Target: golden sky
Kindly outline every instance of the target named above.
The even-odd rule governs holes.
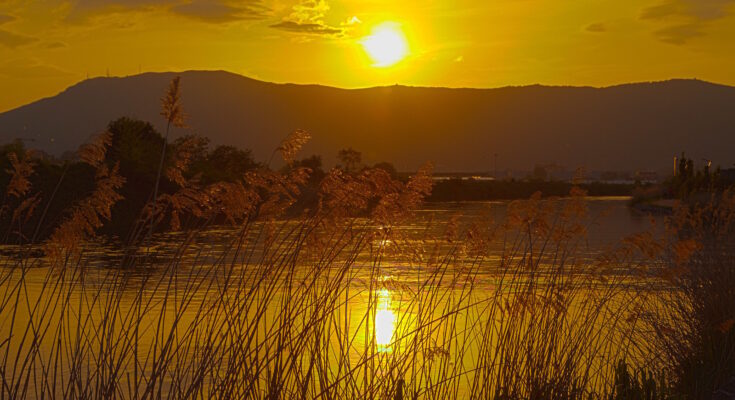
[[[199,69],[221,69],[272,82],[316,83],[349,88],[391,84],[461,87],[491,87],[532,84],[605,86],[618,83],[683,78],[694,78],[735,85],[735,0],[439,0],[435,1],[377,0],[0,0],[0,112],[55,94],[88,76],[124,76],[141,72]],[[408,55],[394,66],[379,68],[366,53],[362,44],[373,28],[389,21],[407,40]]]

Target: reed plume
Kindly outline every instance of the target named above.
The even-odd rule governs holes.
[[[291,165],[295,160],[295,158],[302,148],[311,138],[311,134],[305,130],[297,129],[283,140],[280,145],[276,150],[281,153],[282,157],[287,164]]]
[[[185,117],[180,97],[180,77],[176,76],[170,83],[166,93],[161,102],[161,114],[166,120],[167,124],[158,168],[156,176],[151,209],[151,213],[155,213],[157,209],[157,200],[161,175],[163,169],[169,135],[171,126],[181,128],[185,126]],[[153,233],[156,218],[152,215],[148,236],[148,241]]]
[[[35,162],[32,158],[32,152],[29,150],[24,152],[23,157],[19,159],[17,154],[13,152],[8,153],[7,157],[10,163],[10,168],[5,171],[10,175],[10,180],[7,186],[2,204],[0,207],[0,217],[4,216],[12,208],[12,204],[20,200],[20,204],[17,205],[13,211],[10,225],[8,228],[8,235],[17,221],[19,223],[28,222],[40,199],[40,195],[37,193],[32,196],[26,197],[30,191],[32,186],[30,178],[34,171]],[[22,236],[20,228],[17,233]]]
[[[179,128],[185,128],[185,116],[181,102],[181,89],[180,84],[182,79],[178,76],[173,78],[168,87],[165,95],[161,100],[161,116],[163,116],[169,126],[173,126]]]
[[[379,185],[389,188],[394,185],[395,189],[391,192],[385,193],[379,193],[381,198],[377,205],[373,211],[372,215],[377,221],[387,224],[390,222],[397,223],[403,221],[410,216],[412,211],[418,208],[431,193],[433,182],[431,178],[433,171],[433,166],[430,162],[420,168],[415,175],[411,176],[405,185],[393,183],[393,185]]]
[[[71,210],[69,216],[54,230],[49,239],[44,245],[45,252],[54,260],[60,260],[66,255],[77,252],[84,241],[95,234],[96,230],[102,227],[105,220],[110,220],[112,207],[123,198],[118,192],[126,180],[119,173],[119,164],[110,167],[105,164],[106,153],[111,141],[111,134],[107,132],[96,137],[89,143],[80,147],[79,156],[82,161],[96,168],[95,175],[95,187],[91,194],[77,203]]]
[[[32,217],[34,212],[40,203],[41,201],[41,196],[39,192],[35,194],[27,197],[17,206],[13,212],[10,227],[17,225],[18,227],[17,233],[25,240],[27,238],[23,236],[22,227],[26,225]]]
[[[205,148],[209,142],[208,139],[192,135],[188,135],[179,139],[175,142],[174,153],[172,156],[172,160],[169,166],[166,170],[166,177],[180,187],[188,186],[188,183],[184,175],[190,166],[193,157],[200,149]]]
[[[657,290],[642,299],[640,323],[646,335],[646,346],[655,356],[651,362],[672,377],[674,388],[686,398],[725,398],[735,374],[735,315],[732,306],[735,302],[735,261],[733,245],[735,236],[735,192],[726,190],[699,204],[679,204],[666,226],[666,232],[660,239],[652,234],[636,237],[633,243],[643,255],[654,258],[660,267],[646,270],[664,281],[669,290]]]
[[[16,153],[11,152],[8,154],[8,158],[11,164],[11,168],[6,171],[12,176],[6,190],[6,194],[17,198],[21,198],[29,192],[31,185],[29,178],[34,171],[35,163],[32,159],[32,153],[30,150],[25,152],[23,158],[19,159]]]
[[[112,132],[106,131],[93,137],[89,142],[82,145],[77,152],[77,155],[81,161],[95,168],[99,168],[105,161],[107,151],[112,142]]]

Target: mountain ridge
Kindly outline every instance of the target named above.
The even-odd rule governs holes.
[[[452,88],[397,85],[352,89],[310,84],[271,83],[224,71],[189,71],[140,74],[128,77],[100,77],[82,81],[55,95],[0,114],[0,141],[6,142],[17,137],[34,138],[32,146],[56,155],[75,148],[94,133],[104,130],[108,122],[122,116],[148,120],[160,130],[159,100],[172,76],[182,76],[182,103],[189,116],[190,130],[177,130],[173,137],[194,132],[211,138],[213,143],[252,148],[256,157],[264,160],[287,134],[299,127],[310,131],[314,138],[303,154],[321,154],[330,165],[338,149],[351,146],[363,152],[367,162],[390,161],[407,171],[426,161],[436,161],[438,171],[491,171],[495,153],[499,154],[498,168],[531,169],[535,163],[557,163],[572,168],[624,170],[669,168],[672,156],[684,150],[697,159],[704,156],[724,166],[731,165],[735,158],[723,150],[734,145],[735,122],[729,104],[735,104],[735,87],[693,79],[682,79],[614,85],[605,87],[528,85],[493,88]]]
[[[694,78],[673,78],[660,80],[628,82],[603,86],[585,85],[554,85],[537,83],[522,85],[508,85],[492,87],[462,87],[411,85],[400,84],[371,86],[350,88],[313,83],[273,82],[258,79],[225,70],[185,70],[177,72],[146,72],[139,74],[123,76],[101,76],[85,79],[71,85],[54,95],[43,97],[29,103],[1,112],[0,115],[9,112],[13,111],[38,102],[56,97],[78,86],[97,81],[125,79],[148,75],[160,75],[173,76],[192,73],[219,73],[229,75],[259,83],[283,86],[310,87],[316,87],[347,91],[355,91],[398,87],[402,88],[425,89],[468,90],[475,90],[480,91],[506,89],[533,88],[537,87],[544,88],[594,89],[600,90],[643,85],[677,83],[700,83],[716,87],[735,88],[735,86]]]

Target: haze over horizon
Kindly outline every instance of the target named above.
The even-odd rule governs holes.
[[[0,97],[0,112],[58,93],[86,77],[134,75],[138,73],[195,70],[225,70],[269,82],[325,85],[346,88],[369,87],[398,84],[411,86],[487,88],[538,84],[604,87],[624,83],[693,78],[735,86],[735,78],[731,73],[735,60],[731,39],[735,34],[734,0],[634,0],[560,3],[552,0],[509,1],[479,1],[400,3],[386,1],[328,0],[46,0],[42,2],[7,0],[0,3],[0,87],[6,95]]]

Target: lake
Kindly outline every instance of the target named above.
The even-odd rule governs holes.
[[[562,226],[572,227],[563,211],[551,213],[548,224],[534,224],[533,230],[504,226],[514,202],[435,203],[424,206],[410,220],[394,226],[378,226],[362,218],[333,226],[328,220],[312,224],[286,220],[252,224],[244,230],[220,228],[194,234],[174,233],[157,236],[155,244],[122,261],[125,251],[114,242],[97,241],[86,245],[84,252],[54,266],[26,249],[3,247],[0,333],[8,392],[32,397],[82,395],[132,397],[134,392],[161,391],[202,398],[222,395],[263,397],[275,391],[286,397],[357,397],[361,393],[392,397],[402,390],[425,397],[456,396],[460,397],[497,396],[503,393],[532,394],[521,382],[538,381],[539,389],[595,391],[610,383],[602,372],[614,357],[631,356],[625,344],[633,336],[625,317],[643,293],[656,289],[652,278],[627,269],[626,262],[598,268],[599,260],[619,246],[622,238],[649,230],[661,233],[663,218],[638,215],[628,208],[628,198],[584,198],[583,229],[567,237]],[[570,200],[559,200],[560,210]]]

